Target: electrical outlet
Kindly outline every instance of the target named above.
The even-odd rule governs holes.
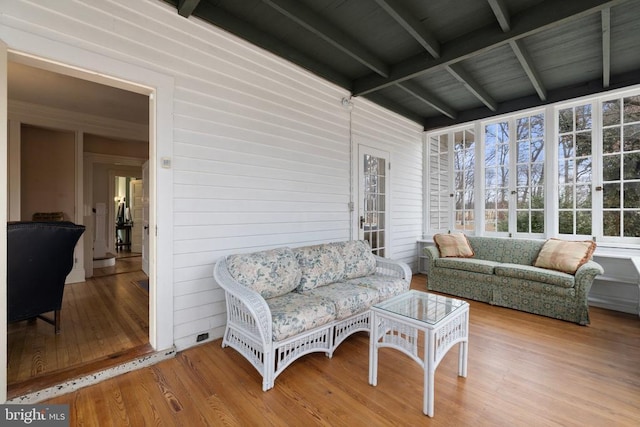
[[[209,334],[207,333],[202,333],[197,336],[197,340],[195,341],[199,342],[203,341],[209,338]]]

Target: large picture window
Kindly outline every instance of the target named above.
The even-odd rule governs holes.
[[[477,122],[462,128],[446,129],[429,135],[431,173],[428,186],[430,193],[427,199],[430,218],[437,218],[438,231],[434,228],[435,222],[428,224],[425,233],[456,229],[472,234],[535,237],[595,238],[599,242],[632,245],[640,245],[640,88],[550,105],[545,108]],[[447,204],[447,193],[453,200]]]

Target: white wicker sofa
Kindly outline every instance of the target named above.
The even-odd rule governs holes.
[[[231,346],[246,358],[263,376],[263,392],[272,388],[276,377],[295,360],[312,352],[324,352],[329,358],[345,338],[358,331],[369,331],[369,309],[373,304],[409,290],[411,271],[407,264],[373,255],[367,241],[346,241],[295,248],[284,247],[265,251],[227,256],[217,262],[214,268],[214,279],[226,292],[227,322],[222,347]]]

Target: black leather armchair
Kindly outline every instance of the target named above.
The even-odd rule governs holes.
[[[60,313],[65,281],[74,264],[74,248],[86,227],[69,222],[12,222],[7,224],[7,291],[8,319],[9,323],[38,317],[54,325],[56,334],[60,332]],[[42,313],[54,312],[53,320],[42,316]]]

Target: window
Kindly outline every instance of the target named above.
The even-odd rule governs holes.
[[[602,222],[603,236],[611,237],[634,238],[640,237],[640,95],[609,99],[602,102],[602,151],[603,213]]]
[[[485,232],[509,232],[509,193],[509,149],[510,141],[508,120],[497,123],[486,125],[484,130],[485,136],[485,154],[484,158],[485,176]]]
[[[459,231],[472,231],[475,229],[474,212],[474,191],[475,143],[475,137],[472,130],[468,129],[455,132],[453,135],[454,139],[454,199],[455,203],[454,216],[454,228]]]
[[[600,242],[630,245],[640,245],[640,87],[547,106],[542,110],[535,110],[476,122],[467,126],[445,130],[429,135],[430,150],[429,159],[431,170],[426,188],[430,191],[428,199],[431,222],[426,230],[427,234],[449,229],[493,235],[511,235],[584,239],[593,237]],[[447,192],[450,197],[449,206],[446,202]]]
[[[517,224],[517,233],[523,233],[540,234],[544,233],[544,156],[544,113],[520,118],[516,120],[516,145],[517,149],[516,162],[516,190],[517,200],[516,204]]]
[[[558,233],[566,235],[592,235],[592,192],[593,182],[592,137],[593,131],[592,104],[584,104],[573,107],[560,109],[558,113],[558,204],[559,208],[558,219]]]

